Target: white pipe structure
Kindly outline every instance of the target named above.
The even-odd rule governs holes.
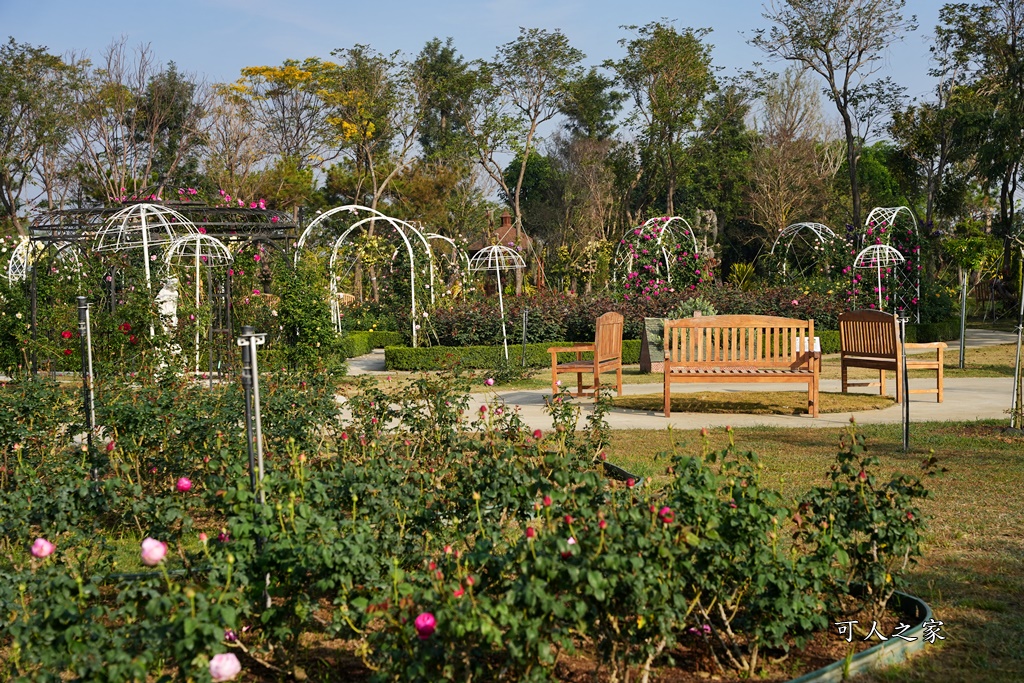
[[[872,235],[879,244],[889,245],[898,219],[905,214],[913,228],[913,233],[915,240],[919,240],[919,235],[917,219],[912,210],[904,205],[897,207],[876,207],[871,210],[865,220],[864,231],[872,230]],[[913,274],[914,282],[914,298],[920,302],[920,271],[915,269]],[[914,322],[920,322],[920,308],[919,303],[914,303]],[[905,260],[911,258],[914,254],[905,254],[901,252]],[[903,301],[905,311],[912,302]]]
[[[645,243],[632,238],[639,237],[648,229],[659,228],[655,243],[660,253],[659,261],[665,265],[665,280],[671,284],[671,249],[666,247],[666,236],[673,239],[676,237],[672,224],[678,222],[677,228],[682,227],[684,235],[689,236],[694,255],[700,251],[692,226],[683,217],[656,217],[647,220],[640,226],[629,228],[620,239],[613,258],[613,277],[618,281],[620,274],[624,276],[633,271],[634,256],[625,245],[634,243],[639,244]]]
[[[180,236],[170,244],[164,258],[165,265],[168,270],[174,265],[186,264],[193,269],[195,305],[198,310],[200,303],[200,264],[207,268],[226,267],[233,263],[233,259],[226,245],[215,237],[198,233]],[[197,325],[195,333],[194,347],[196,372],[199,372],[199,330]]]
[[[380,212],[361,205],[346,205],[331,209],[318,215],[303,232],[296,245],[294,264],[298,264],[303,250],[307,242],[327,219],[342,212],[347,212],[357,215],[361,212],[370,213],[369,217],[360,219],[348,227],[333,243],[329,264],[330,276],[330,293],[336,329],[340,329],[340,320],[337,302],[337,287],[334,269],[345,241],[355,230],[368,223],[383,221],[389,224],[399,236],[405,245],[410,262],[411,318],[412,346],[417,347],[417,324],[416,270],[415,253],[413,247],[414,240],[410,240],[409,231],[423,246],[428,259],[430,303],[434,304],[434,270],[433,255],[427,238],[412,224],[386,215]]]
[[[67,242],[56,242],[49,244],[43,241],[34,240],[24,235],[12,252],[7,269],[7,278],[10,285],[26,280],[42,253],[50,246],[55,247],[56,253],[54,257],[54,261],[72,265],[80,280],[81,276],[81,264],[73,243]]]
[[[902,254],[895,248],[887,245],[869,245],[856,256],[854,263],[854,268],[863,269],[871,268],[875,269],[877,274],[878,310],[883,310],[882,291],[882,284],[883,280],[882,269],[894,267],[903,264],[905,260]]]
[[[469,271],[474,272],[481,272],[494,271],[497,276],[497,285],[499,297],[499,306],[502,324],[504,355],[507,363],[508,357],[507,336],[503,303],[503,292],[500,274],[502,270],[518,270],[526,267],[525,261],[519,253],[509,247],[502,245],[494,245],[485,247],[476,253],[469,262]]]
[[[803,236],[810,232],[818,245],[822,246],[836,238],[834,231],[826,225],[813,222],[802,222],[789,225],[781,231],[773,243],[770,253],[774,257],[777,248],[781,242],[785,241],[786,253],[782,260],[782,274],[787,275],[788,257],[792,251],[793,243],[798,236],[803,237],[806,244],[808,238]]]
[[[191,221],[181,214],[165,206],[146,203],[128,205],[108,218],[96,233],[94,247],[96,252],[116,252],[139,248],[143,250],[143,256],[147,291],[152,294],[150,259],[150,247],[171,243],[182,234],[198,234],[198,230]],[[150,328],[150,336],[155,336],[155,330],[151,321]]]

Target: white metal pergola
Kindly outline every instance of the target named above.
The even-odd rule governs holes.
[[[329,219],[345,213],[351,214],[357,219],[332,241],[329,263],[331,307],[336,330],[340,330],[340,309],[338,299],[338,279],[335,270],[341,257],[341,250],[356,230],[366,228],[383,221],[399,238],[409,257],[411,338],[413,347],[417,346],[418,336],[415,247],[421,245],[426,255],[428,263],[428,287],[430,303],[434,304],[434,270],[433,255],[427,237],[412,224],[386,215],[373,209],[359,205],[346,205],[333,208],[317,216],[303,232],[296,245],[295,264],[299,262],[303,250],[311,248],[321,236],[330,236]]]
[[[775,257],[778,249],[778,256],[781,261],[783,275],[787,274],[789,258],[794,252],[794,245],[803,246],[812,250],[816,247],[822,247],[836,238],[834,231],[826,225],[814,222],[802,222],[789,225],[780,232],[773,243],[770,254]],[[799,254],[796,254],[797,266],[802,272],[805,266],[799,260]]]
[[[199,234],[198,230],[192,222],[183,215],[165,206],[147,203],[141,203],[127,206],[109,217],[95,234],[94,250],[98,252],[117,252],[138,249],[142,249],[147,290],[148,294],[152,295],[152,279],[150,262],[156,258],[155,254],[151,254],[151,248],[170,244],[183,235]],[[150,337],[155,335],[155,328],[150,323]]]
[[[208,281],[211,276],[210,269],[226,268],[233,263],[233,258],[226,245],[215,237],[198,233],[184,235],[171,242],[166,251],[164,261],[168,271],[174,267],[187,268],[193,276],[195,305],[198,310],[200,303],[200,274],[201,268],[207,269]],[[199,366],[199,330],[197,325],[195,333],[194,347],[196,372]]]

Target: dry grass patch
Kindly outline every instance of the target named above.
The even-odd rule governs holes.
[[[930,602],[947,640],[927,646],[923,654],[904,665],[865,677],[866,681],[908,683],[922,681],[1005,683],[1024,681],[1024,533],[1024,498],[1019,491],[1024,475],[1024,438],[1002,435],[1003,422],[970,423],[928,423],[911,425],[911,452],[903,453],[900,425],[866,425],[860,428],[872,452],[882,459],[882,476],[903,472],[919,475],[921,460],[933,453],[947,473],[925,480],[933,495],[920,506],[930,519],[922,561],[909,571],[910,592]],[[838,447],[840,430],[816,429],[736,428],[736,444],[757,452],[766,470],[762,481],[790,496],[813,485],[825,485],[827,470]],[[660,450],[699,455],[704,448],[723,448],[729,437],[722,429],[712,431],[706,441],[695,431],[613,431],[607,459],[643,476],[650,476],[656,487],[666,478],[667,459],[654,457]]]

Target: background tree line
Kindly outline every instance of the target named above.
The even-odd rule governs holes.
[[[818,221],[837,229],[862,223],[869,207],[907,205],[918,215],[927,236],[983,231],[1006,237],[1021,230],[1016,208],[1024,140],[1024,61],[1020,52],[1024,0],[945,4],[934,29],[931,97],[911,101],[883,72],[885,47],[917,27],[900,0],[769,0],[763,10],[769,28],[755,30],[750,38],[778,69],[726,75],[711,60],[711,29],[682,27],[668,21],[623,27],[622,57],[591,65],[559,30],[525,29],[487,60],[467,60],[450,40],[430,39],[417,54],[382,53],[367,45],[338,48],[328,58],[310,57],[243,69],[235,83],[212,84],[158,60],[147,46],[131,50],[122,38],[94,61],[72,53],[59,56],[11,38],[0,49],[0,218],[6,232],[24,234],[32,212],[152,196],[174,199],[178,188],[193,187],[212,199],[219,191],[247,201],[259,197],[296,215],[343,203],[362,203],[445,234],[481,238],[494,211],[506,208],[551,277],[564,284],[596,265],[622,231],[652,215],[705,216],[706,229],[722,244],[725,261],[751,261],[788,223]]]

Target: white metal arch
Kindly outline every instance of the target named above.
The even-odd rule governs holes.
[[[69,263],[81,279],[81,263],[74,244],[69,242],[57,242],[50,244],[24,236],[13,250],[7,266],[7,276],[9,284],[24,281],[35,266],[36,263],[49,246],[53,246],[56,250],[54,257],[55,261],[63,263]]]
[[[897,207],[874,207],[865,220],[865,232],[870,229],[873,237],[876,228],[891,228],[896,226],[896,220],[905,214],[913,227],[914,234],[918,236],[918,227],[916,217],[909,207],[901,206]],[[880,238],[882,243],[888,244],[892,234],[892,229],[885,229],[883,233],[884,238]]]
[[[655,243],[660,252],[659,262],[664,265],[666,282],[671,282],[671,260],[670,249],[666,247],[666,236],[673,240],[676,236],[675,229],[681,228],[684,235],[690,237],[689,242],[694,254],[698,254],[700,250],[692,227],[687,220],[681,217],[657,217],[649,219],[639,226],[628,229],[620,239],[615,252],[613,269],[616,280],[633,271],[634,257],[626,245],[632,246],[642,243],[632,238],[640,237],[647,230],[656,228],[656,239]],[[676,228],[671,227],[677,222]]]
[[[865,237],[873,237],[876,244],[891,245],[892,236],[898,220],[904,217],[909,221],[915,240],[919,241],[918,221],[913,211],[908,206],[900,206],[896,207],[876,207],[871,210],[865,220],[864,231]],[[904,302],[914,305],[914,322],[920,322],[920,274],[918,265],[913,274],[913,290],[915,302]],[[914,253],[901,253],[905,260],[917,260]]]
[[[411,302],[410,306],[412,345],[417,347],[417,326],[416,264],[413,243],[407,231],[422,244],[427,256],[430,300],[434,304],[434,260],[428,239],[412,224],[386,215],[376,210],[360,205],[346,205],[331,209],[318,215],[303,232],[296,245],[294,261],[297,265],[307,241],[327,219],[342,212],[347,212],[357,215],[361,212],[370,213],[368,217],[358,220],[343,231],[341,235],[334,240],[329,261],[331,306],[336,329],[340,331],[340,309],[338,303],[337,278],[334,271],[340,251],[346,240],[355,230],[366,224],[380,220],[389,224],[399,236],[404,244],[409,258]]]
[[[826,225],[814,222],[800,222],[788,226],[781,231],[774,241],[770,253],[771,257],[776,255],[776,250],[780,244],[785,244],[785,254],[780,254],[783,275],[787,274],[788,264],[788,258],[792,250],[793,244],[797,237],[810,233],[819,245],[824,245],[837,237],[833,230]]]

